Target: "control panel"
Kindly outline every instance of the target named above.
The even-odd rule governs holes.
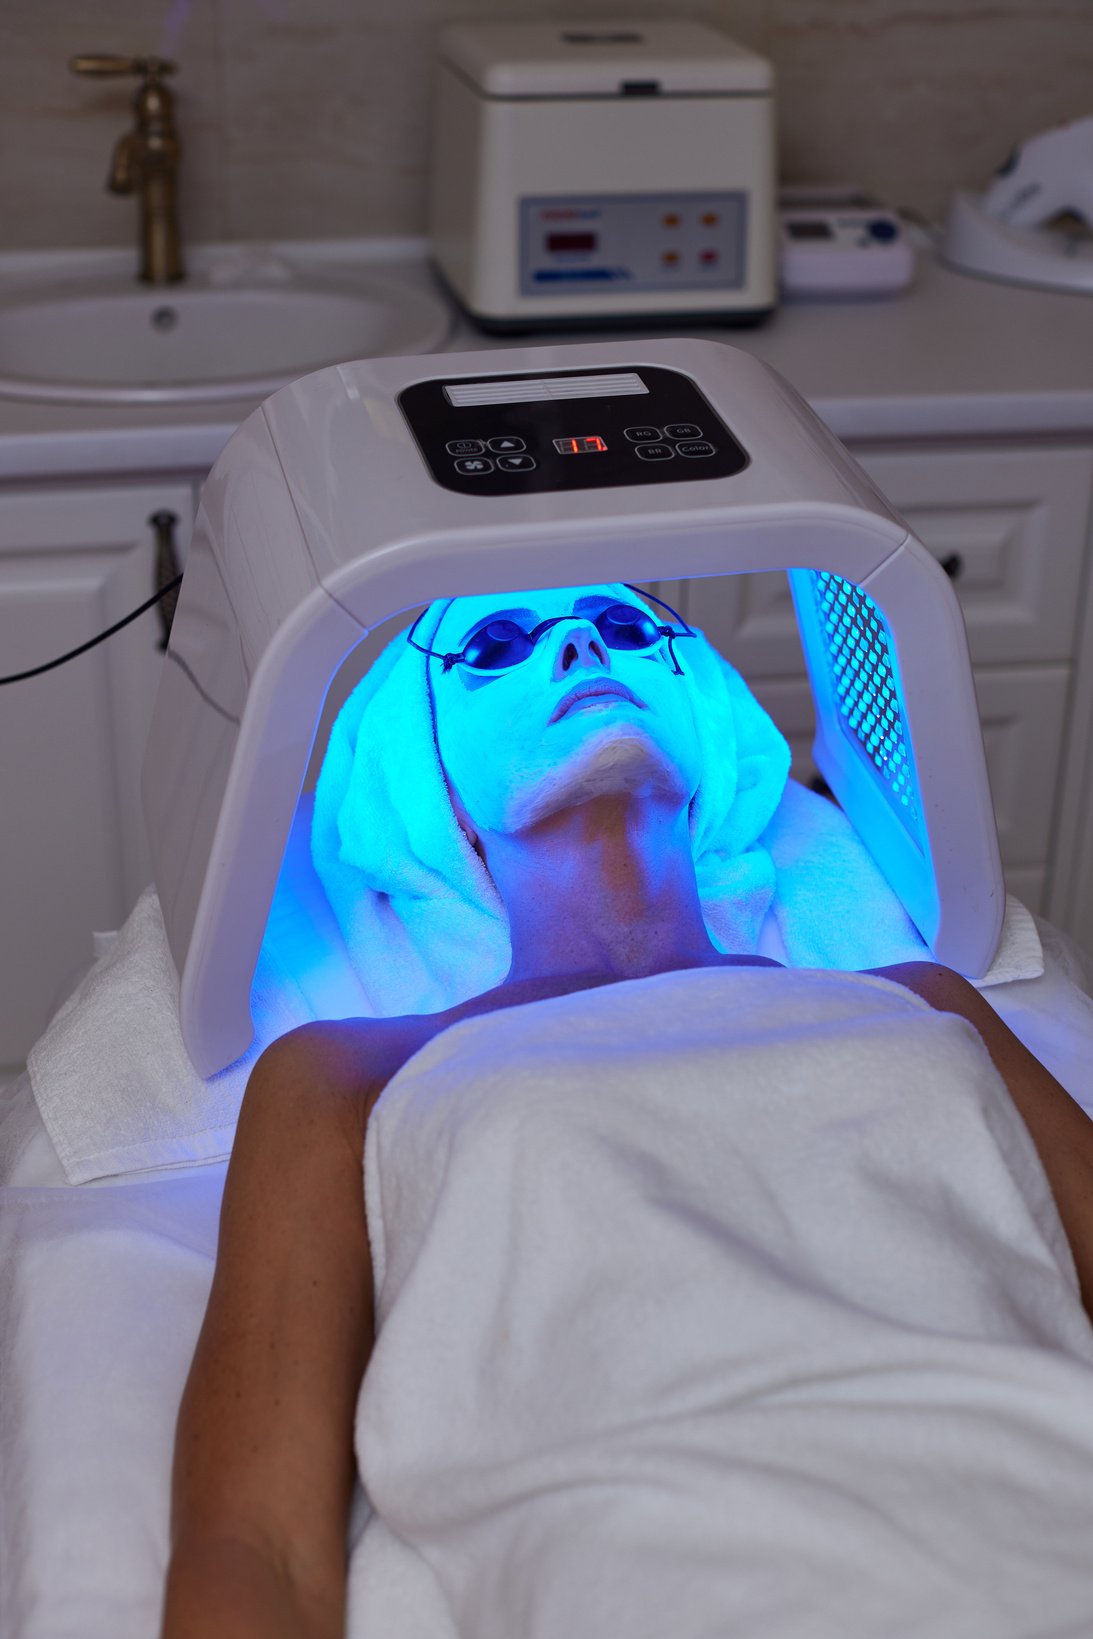
[[[400,393],[398,402],[434,480],[458,493],[496,495],[627,486],[733,476],[749,463],[745,451],[689,376],[671,369],[642,365],[627,369],[431,380],[416,383]]]
[[[650,291],[743,288],[746,267],[747,195],[744,191],[604,195],[567,197],[523,197],[519,202],[519,278],[521,295],[588,295],[590,291]]]

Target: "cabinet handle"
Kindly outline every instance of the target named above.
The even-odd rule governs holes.
[[[959,553],[954,552],[939,560],[942,568],[952,581],[957,581],[963,572],[963,559]]]
[[[168,510],[159,510],[151,515],[148,521],[155,533],[154,591],[158,592],[165,586],[178,577],[180,573],[174,534],[175,527],[179,521],[177,515]],[[169,639],[178,597],[178,587],[162,599],[158,606],[158,612],[161,629],[160,650],[166,650]]]

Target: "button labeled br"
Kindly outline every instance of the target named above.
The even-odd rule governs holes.
[[[511,454],[507,455],[499,455],[496,464],[498,470],[513,472],[529,471],[535,468],[537,464],[532,456],[525,454]]]
[[[661,460],[672,458],[675,452],[671,446],[661,443],[638,444],[635,452],[638,457],[648,461]]]
[[[491,460],[481,457],[473,457],[462,459],[457,459],[454,463],[455,469],[459,474],[477,476],[493,471],[494,464]]]

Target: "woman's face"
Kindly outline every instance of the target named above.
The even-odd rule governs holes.
[[[645,651],[609,648],[593,623],[598,612],[621,599],[644,608],[638,595],[610,587],[583,588],[457,599],[448,607],[428,647],[445,653],[461,652],[476,629],[503,616],[528,630],[553,616],[565,617],[540,636],[529,658],[505,670],[483,675],[460,663],[446,672],[439,661],[431,660],[439,752],[461,821],[472,833],[515,833],[560,810],[602,795],[654,796],[687,805],[697,788],[702,765],[687,679],[675,674],[665,639]]]

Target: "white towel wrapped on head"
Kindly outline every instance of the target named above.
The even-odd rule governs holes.
[[[429,661],[401,635],[393,640],[344,706],[333,729],[316,792],[312,858],[375,1013],[438,1011],[502,981],[511,962],[507,920],[494,883],[455,819],[437,747]],[[791,759],[786,741],[733,668],[698,634],[678,644],[681,684],[691,694],[704,771],[691,808],[691,836],[700,896],[711,934],[724,950],[753,954],[776,888],[773,860],[759,839],[782,798]],[[418,639],[427,649],[449,605],[432,605],[418,629]],[[635,595],[622,584],[602,588],[610,596],[632,603]]]

